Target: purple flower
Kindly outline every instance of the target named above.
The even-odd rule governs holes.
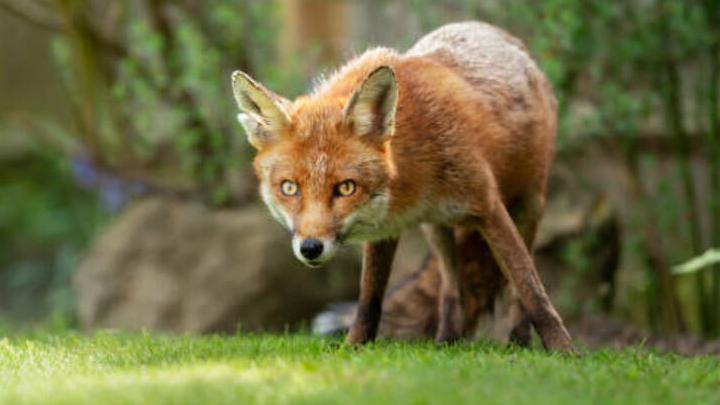
[[[93,166],[92,162],[87,157],[80,155],[73,156],[70,161],[70,165],[75,181],[83,188],[88,189],[92,189],[97,186],[99,179],[99,175]]]
[[[111,173],[101,171],[96,168],[90,159],[82,155],[78,155],[71,158],[70,165],[75,181],[80,187],[97,192],[102,203],[110,212],[115,213],[119,212],[132,197],[143,195],[147,189],[144,183],[137,181],[128,181]]]

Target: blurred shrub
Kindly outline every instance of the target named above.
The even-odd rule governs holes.
[[[58,13],[64,20],[70,32],[55,39],[53,49],[73,98],[72,106],[78,121],[76,136],[80,147],[72,154],[79,154],[90,168],[115,173],[124,179],[139,182],[149,191],[197,196],[214,205],[236,205],[247,199],[252,179],[247,173],[248,151],[241,137],[229,85],[230,73],[237,68],[254,73],[271,85],[293,82],[293,75],[269,66],[275,66],[276,9],[273,2],[214,0],[204,2],[151,0],[112,4],[112,13],[94,9],[89,1],[59,2]],[[101,30],[100,25],[116,27],[113,31]]]
[[[49,312],[68,317],[72,314],[74,301],[70,283],[73,271],[87,243],[106,216],[106,212],[100,205],[92,192],[78,188],[66,159],[40,149],[34,149],[12,160],[3,160],[0,171],[0,193],[3,201],[0,207],[0,242],[3,247],[0,251],[0,312],[5,317],[25,321],[39,319]]]

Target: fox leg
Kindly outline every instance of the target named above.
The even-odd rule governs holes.
[[[530,320],[520,301],[516,289],[509,282],[502,293],[497,297],[495,307],[496,329],[493,334],[500,340],[507,339],[520,346],[527,347],[530,343]],[[537,229],[545,207],[545,197],[540,193],[516,200],[510,207],[509,212],[530,254],[532,255]]]
[[[477,213],[480,220],[480,229],[489,245],[497,262],[503,273],[517,292],[519,298],[533,325],[538,332],[545,347],[550,350],[567,351],[574,351],[570,336],[565,327],[561,318],[550,301],[536,270],[531,256],[526,244],[499,196],[495,196]]]
[[[433,254],[438,258],[441,280],[438,301],[438,325],[435,339],[439,342],[451,342],[457,340],[461,337],[463,328],[463,313],[461,304],[457,261],[453,229],[450,227],[436,224],[426,223],[421,225],[422,230]]]
[[[381,241],[365,243],[363,249],[363,263],[360,287],[360,295],[355,320],[351,326],[345,342],[352,345],[362,344],[374,340],[377,334],[382,311],[382,303],[389,276],[393,258],[397,247],[398,239],[390,239]]]

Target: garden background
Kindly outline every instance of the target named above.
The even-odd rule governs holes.
[[[353,300],[357,291],[358,255],[352,248],[326,270],[310,271],[297,264],[290,253],[289,239],[259,204],[250,164],[252,152],[237,121],[229,80],[232,70],[243,69],[283,96],[295,97],[311,86],[313,79],[370,46],[385,45],[405,49],[424,33],[447,22],[475,19],[497,24],[523,39],[553,84],[560,104],[560,125],[548,212],[542,227],[536,261],[561,311],[579,334],[629,336],[632,341],[678,335],[716,339],[720,334],[720,266],[718,262],[720,237],[720,7],[716,0],[547,1],[381,1],[134,0],[125,2],[92,0],[0,0],[0,313],[0,320],[10,330],[57,323],[71,329],[109,329],[208,333],[213,332],[307,330],[313,316],[331,302]],[[426,248],[411,232],[396,263],[397,275],[418,269]],[[676,267],[699,256],[690,266]]]

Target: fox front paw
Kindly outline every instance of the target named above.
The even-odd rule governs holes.
[[[375,334],[370,332],[368,328],[363,327],[360,325],[353,325],[347,335],[345,341],[347,345],[355,346],[359,346],[371,342],[375,339]]]
[[[542,338],[543,344],[547,350],[569,355],[579,355],[579,352],[575,349],[570,336],[563,326],[552,333],[546,334],[546,336],[541,336]]]

